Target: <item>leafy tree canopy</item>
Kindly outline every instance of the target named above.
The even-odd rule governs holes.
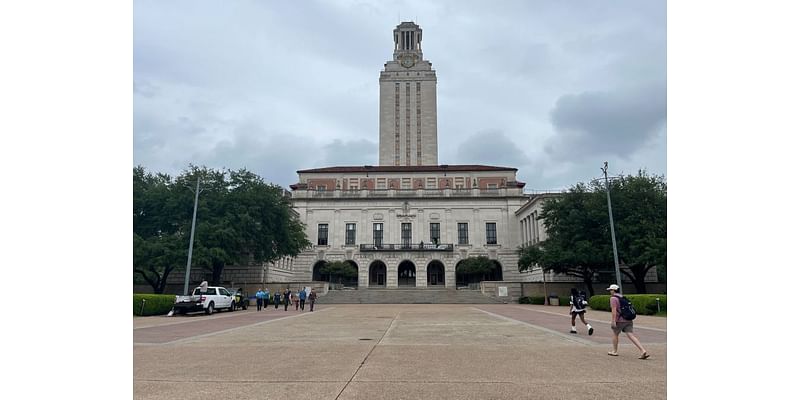
[[[545,202],[540,217],[548,235],[546,240],[535,245],[519,249],[519,271],[526,271],[538,265],[545,270],[582,278],[593,294],[591,283],[598,272],[613,273],[614,265],[606,191],[603,181],[590,184],[578,183],[558,198]],[[666,266],[666,183],[663,176],[650,176],[643,170],[636,175],[624,176],[609,183],[619,258],[622,270],[635,284],[639,293],[646,293],[644,278],[648,271],[656,265]]]
[[[165,281],[170,269],[165,260],[182,259],[184,264],[188,254],[189,240],[197,179],[201,180],[192,261],[192,265],[212,271],[212,284],[219,284],[224,266],[236,263],[271,262],[285,256],[294,256],[310,244],[305,235],[303,226],[291,208],[289,201],[281,187],[264,182],[262,178],[246,169],[234,170],[220,170],[191,166],[175,179],[160,173],[148,173],[142,166],[134,168],[134,253],[139,254],[134,263],[135,271],[159,271]],[[166,248],[182,253],[182,257],[155,257],[160,248],[166,253]]]

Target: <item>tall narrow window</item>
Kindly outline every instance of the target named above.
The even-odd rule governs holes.
[[[468,223],[458,223],[458,243],[463,245],[464,244],[468,244]]]
[[[412,238],[411,233],[411,223],[402,223],[401,226],[401,233],[402,245],[405,249],[406,248],[410,247]]]
[[[318,227],[318,245],[328,245],[328,224],[319,224]]]
[[[383,224],[381,223],[374,223],[373,226],[373,243],[375,247],[380,248],[382,247],[383,239]]]
[[[497,244],[497,240],[496,223],[486,223],[486,243],[489,244]]]
[[[431,242],[435,245],[438,245],[440,240],[440,224],[438,223],[430,223],[430,238]]]
[[[356,224],[354,223],[347,223],[346,226],[346,239],[345,244],[348,245],[353,245],[355,244],[356,236]]]

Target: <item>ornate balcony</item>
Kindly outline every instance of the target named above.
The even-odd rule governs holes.
[[[427,251],[435,251],[452,252],[454,248],[453,244],[439,244],[437,245],[432,243],[414,244],[388,244],[384,243],[379,245],[375,244],[360,244],[360,252],[381,252],[404,251],[414,251],[418,252]]]

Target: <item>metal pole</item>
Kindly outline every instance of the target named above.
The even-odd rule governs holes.
[[[543,288],[545,296],[544,306],[545,305],[549,305],[549,297],[546,288],[546,275],[545,271],[543,267],[541,267],[542,271],[543,283]]]
[[[606,190],[607,194],[608,209],[611,229],[612,243],[615,266],[616,278],[617,284],[619,287],[619,293],[623,294],[620,272],[616,242],[614,225],[610,194],[607,174],[608,164],[607,162],[604,162],[604,167],[600,169],[602,169],[604,173]]]
[[[186,269],[185,276],[185,281],[184,285],[183,296],[188,295],[191,264],[195,227],[199,193],[200,177],[198,175],[195,193],[194,209],[193,214],[190,238],[189,250]]]

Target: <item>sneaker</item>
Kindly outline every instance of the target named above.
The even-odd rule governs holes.
[[[577,334],[577,332],[574,328],[570,330],[570,333],[573,334]]]
[[[594,330],[593,327],[589,326],[588,329],[588,335],[590,336],[592,335]]]

